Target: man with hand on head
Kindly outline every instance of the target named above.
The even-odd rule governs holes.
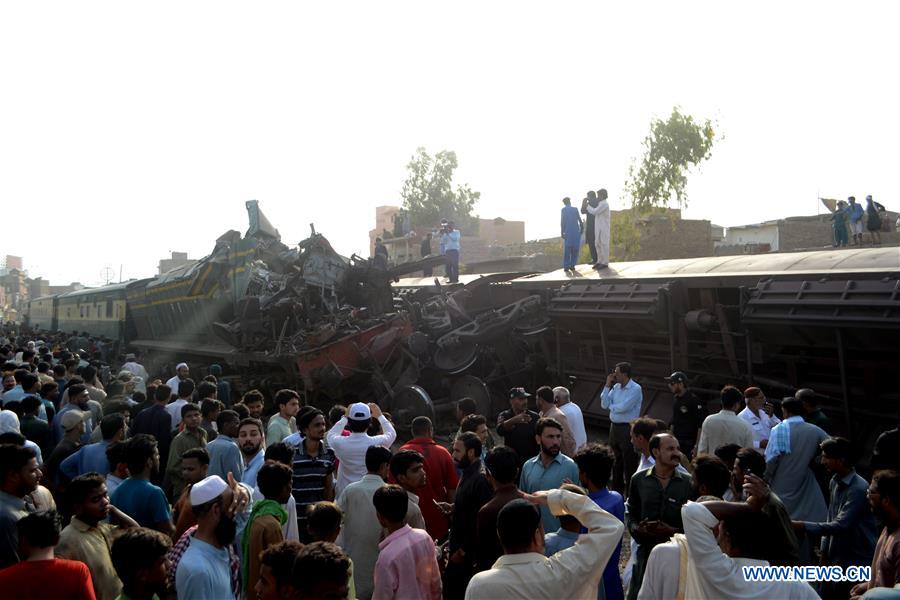
[[[624,527],[618,519],[603,510],[589,497],[564,490],[542,491],[510,502],[498,514],[497,532],[505,553],[490,570],[479,573],[472,578],[465,593],[466,600],[525,599],[595,599],[605,565],[622,538]],[[547,506],[555,516],[566,514],[576,518],[587,530],[576,544],[549,557],[544,556],[544,536],[540,513],[535,506]]]
[[[198,528],[178,565],[175,586],[178,597],[187,600],[212,598],[229,599],[235,597],[235,591],[232,587],[230,561],[227,547],[234,543],[237,527],[232,506],[233,492],[227,483],[218,476],[212,475],[192,486],[190,497],[193,512],[197,516]]]
[[[379,406],[374,403],[367,404],[359,402],[350,405],[347,416],[340,418],[327,433],[326,437],[328,445],[333,451],[339,461],[337,481],[335,487],[335,493],[338,497],[342,490],[349,484],[359,480],[366,474],[365,457],[368,447],[374,445],[390,447],[396,439],[396,431],[388,419],[383,415]],[[372,418],[376,418],[380,424],[384,433],[380,435],[372,436],[367,433]],[[349,436],[342,436],[341,433],[345,427],[351,432]]]

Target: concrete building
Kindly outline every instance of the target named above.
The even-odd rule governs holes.
[[[198,260],[189,259],[187,253],[173,251],[171,254],[171,258],[161,259],[158,266],[158,275],[161,275],[171,270],[179,267],[192,265],[196,263]]]
[[[827,248],[833,246],[833,234],[831,214],[796,216],[745,225],[729,227],[723,239],[715,244],[715,253],[719,255],[740,254],[750,254],[770,252],[782,252],[806,249]],[[898,213],[887,211],[881,232],[882,244],[900,243],[900,236],[895,229]],[[870,239],[867,231],[864,235],[865,244]]]

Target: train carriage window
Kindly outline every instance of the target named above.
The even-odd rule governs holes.
[[[108,318],[112,318],[113,316],[113,300],[109,298],[106,302],[106,317]]]

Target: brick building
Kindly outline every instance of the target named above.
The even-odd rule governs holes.
[[[478,219],[478,235],[467,235],[467,231],[461,231],[461,261],[463,265],[505,255],[502,249],[515,244],[525,243],[525,221],[512,221],[501,218],[494,219]],[[375,227],[369,231],[370,255],[374,254],[374,245],[376,236],[382,238],[388,250],[390,262],[399,263],[420,258],[420,246],[422,237],[431,230],[424,228],[413,228],[407,223],[397,223],[397,219],[404,219],[400,207],[387,205],[375,207]],[[436,238],[432,244],[432,251],[437,254],[439,243]]]

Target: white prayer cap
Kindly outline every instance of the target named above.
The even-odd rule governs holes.
[[[218,475],[213,475],[205,478],[192,486],[189,498],[192,506],[198,506],[209,502],[222,495],[224,491],[228,488],[228,484]]]
[[[176,364],[176,371],[182,368],[188,369],[189,368],[187,364],[188,363],[183,362]]]
[[[371,413],[367,404],[359,402],[361,403],[357,403],[351,404],[348,410],[348,419],[359,421],[366,421],[371,419]]]

